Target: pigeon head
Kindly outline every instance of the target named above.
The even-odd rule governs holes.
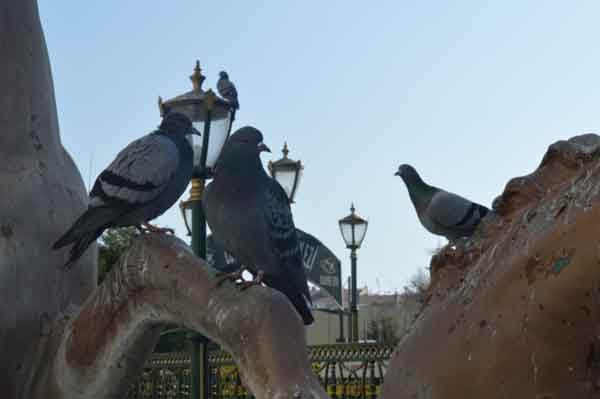
[[[167,134],[176,135],[187,135],[194,134],[199,136],[201,135],[199,131],[193,127],[191,120],[183,114],[178,112],[168,112],[164,117],[159,127],[163,131]]]
[[[271,152],[269,148],[263,143],[263,134],[257,129],[251,126],[247,126],[239,129],[229,138],[227,146],[235,148],[238,151],[258,154],[263,151],[267,152]]]
[[[263,143],[263,135],[259,130],[253,127],[247,126],[239,129],[229,137],[223,149],[216,166],[216,172],[239,174],[250,173],[254,170],[263,168],[260,158],[260,153],[264,151],[270,152],[269,148]]]
[[[222,71],[220,72],[219,73],[219,77],[222,79],[229,79],[229,77],[227,73],[228,72]]]
[[[400,165],[396,173],[395,172],[395,176],[399,176],[406,182],[411,182],[420,181],[421,179],[417,172],[415,168],[408,164],[403,164],[401,165]]]

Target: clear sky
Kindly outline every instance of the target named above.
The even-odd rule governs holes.
[[[401,180],[393,175],[400,163],[412,163],[428,182],[489,206],[510,178],[530,173],[539,163],[549,143],[600,128],[600,53],[598,49],[600,2],[518,1],[487,2],[477,1],[436,2],[422,1],[237,1],[92,1],[38,0],[51,60],[63,143],[74,158],[87,185],[126,144],[159,125],[157,97],[170,98],[192,89],[188,78],[198,58],[207,77],[204,87],[214,87],[219,70],[226,69],[239,90],[241,108],[234,128],[252,124],[261,130],[274,153],[263,157],[264,162],[277,159],[285,139],[291,148],[290,157],[303,160],[306,172],[293,210],[296,225],[321,239],[343,262],[344,278],[349,271],[349,254],[342,242],[336,220],[347,215],[352,200],[359,214],[369,220],[369,229],[358,255],[358,283],[388,291],[402,288],[417,270],[428,266],[431,250],[446,240],[431,235],[420,226]],[[176,205],[156,222],[176,228],[178,236],[186,236]]]

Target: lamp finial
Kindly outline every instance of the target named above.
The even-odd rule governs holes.
[[[190,79],[192,82],[193,86],[193,90],[197,92],[202,90],[201,88],[202,84],[206,77],[202,75],[202,69],[201,71],[199,60],[197,60],[195,66],[193,73],[190,77]]]
[[[287,158],[288,156],[289,151],[288,147],[287,142],[284,142],[284,146],[282,150],[282,152],[284,156],[284,158]]]

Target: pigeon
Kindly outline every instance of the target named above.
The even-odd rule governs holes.
[[[238,95],[237,90],[234,84],[229,79],[228,73],[222,70],[219,74],[219,79],[217,82],[217,88],[219,95],[228,101],[232,105],[233,109],[232,118],[232,122],[234,119],[235,111],[239,109]]]
[[[437,235],[445,236],[451,244],[462,238],[471,236],[482,219],[491,211],[485,206],[475,203],[460,196],[427,184],[420,177],[415,168],[407,164],[402,164],[394,175],[401,177],[406,185],[411,200],[414,206],[421,224],[430,232]]]
[[[264,282],[268,286],[282,292],[292,303],[306,325],[311,324],[314,320],[309,307],[311,301],[298,238],[287,195],[279,183],[268,175],[264,169],[260,157],[261,151],[271,152],[263,142],[262,132],[252,127],[243,127],[230,136],[224,147],[216,166],[214,180],[206,187],[203,203],[206,218],[214,238],[223,245],[224,249],[236,258],[243,267],[255,276],[251,282],[242,283],[244,288]],[[235,280],[241,277],[241,271],[226,274],[221,278]]]
[[[89,204],[87,209],[66,233],[54,243],[53,250],[72,244],[69,258],[64,267],[68,268],[81,257],[90,244],[96,240],[107,228],[135,226],[141,231],[143,225],[148,231],[157,232],[173,231],[154,226],[146,222],[159,216],[171,207],[184,192],[192,176],[193,164],[193,150],[186,136],[192,134],[201,135],[193,126],[189,118],[180,113],[172,112],[166,114],[157,130],[132,142],[120,152],[114,160],[97,178],[89,195]]]

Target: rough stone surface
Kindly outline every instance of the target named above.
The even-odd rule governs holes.
[[[511,180],[500,197],[493,202],[496,215],[486,219],[473,238],[462,249],[445,248],[431,260],[432,283],[427,304],[411,331],[401,342],[393,358],[383,391],[384,398],[595,398],[600,397],[600,202],[600,136],[584,135],[551,145],[537,170],[530,175]]]
[[[63,252],[52,251],[50,247],[53,240],[65,231],[86,205],[86,196],[82,180],[72,160],[62,147],[59,136],[52,79],[43,35],[39,21],[36,2],[32,0],[5,0],[0,3],[0,277],[0,338],[2,354],[0,365],[0,390],[2,398],[27,397],[26,388],[39,363],[35,349],[48,333],[49,322],[71,304],[81,304],[95,286],[95,251],[93,248],[69,273],[56,267],[65,260]]]

